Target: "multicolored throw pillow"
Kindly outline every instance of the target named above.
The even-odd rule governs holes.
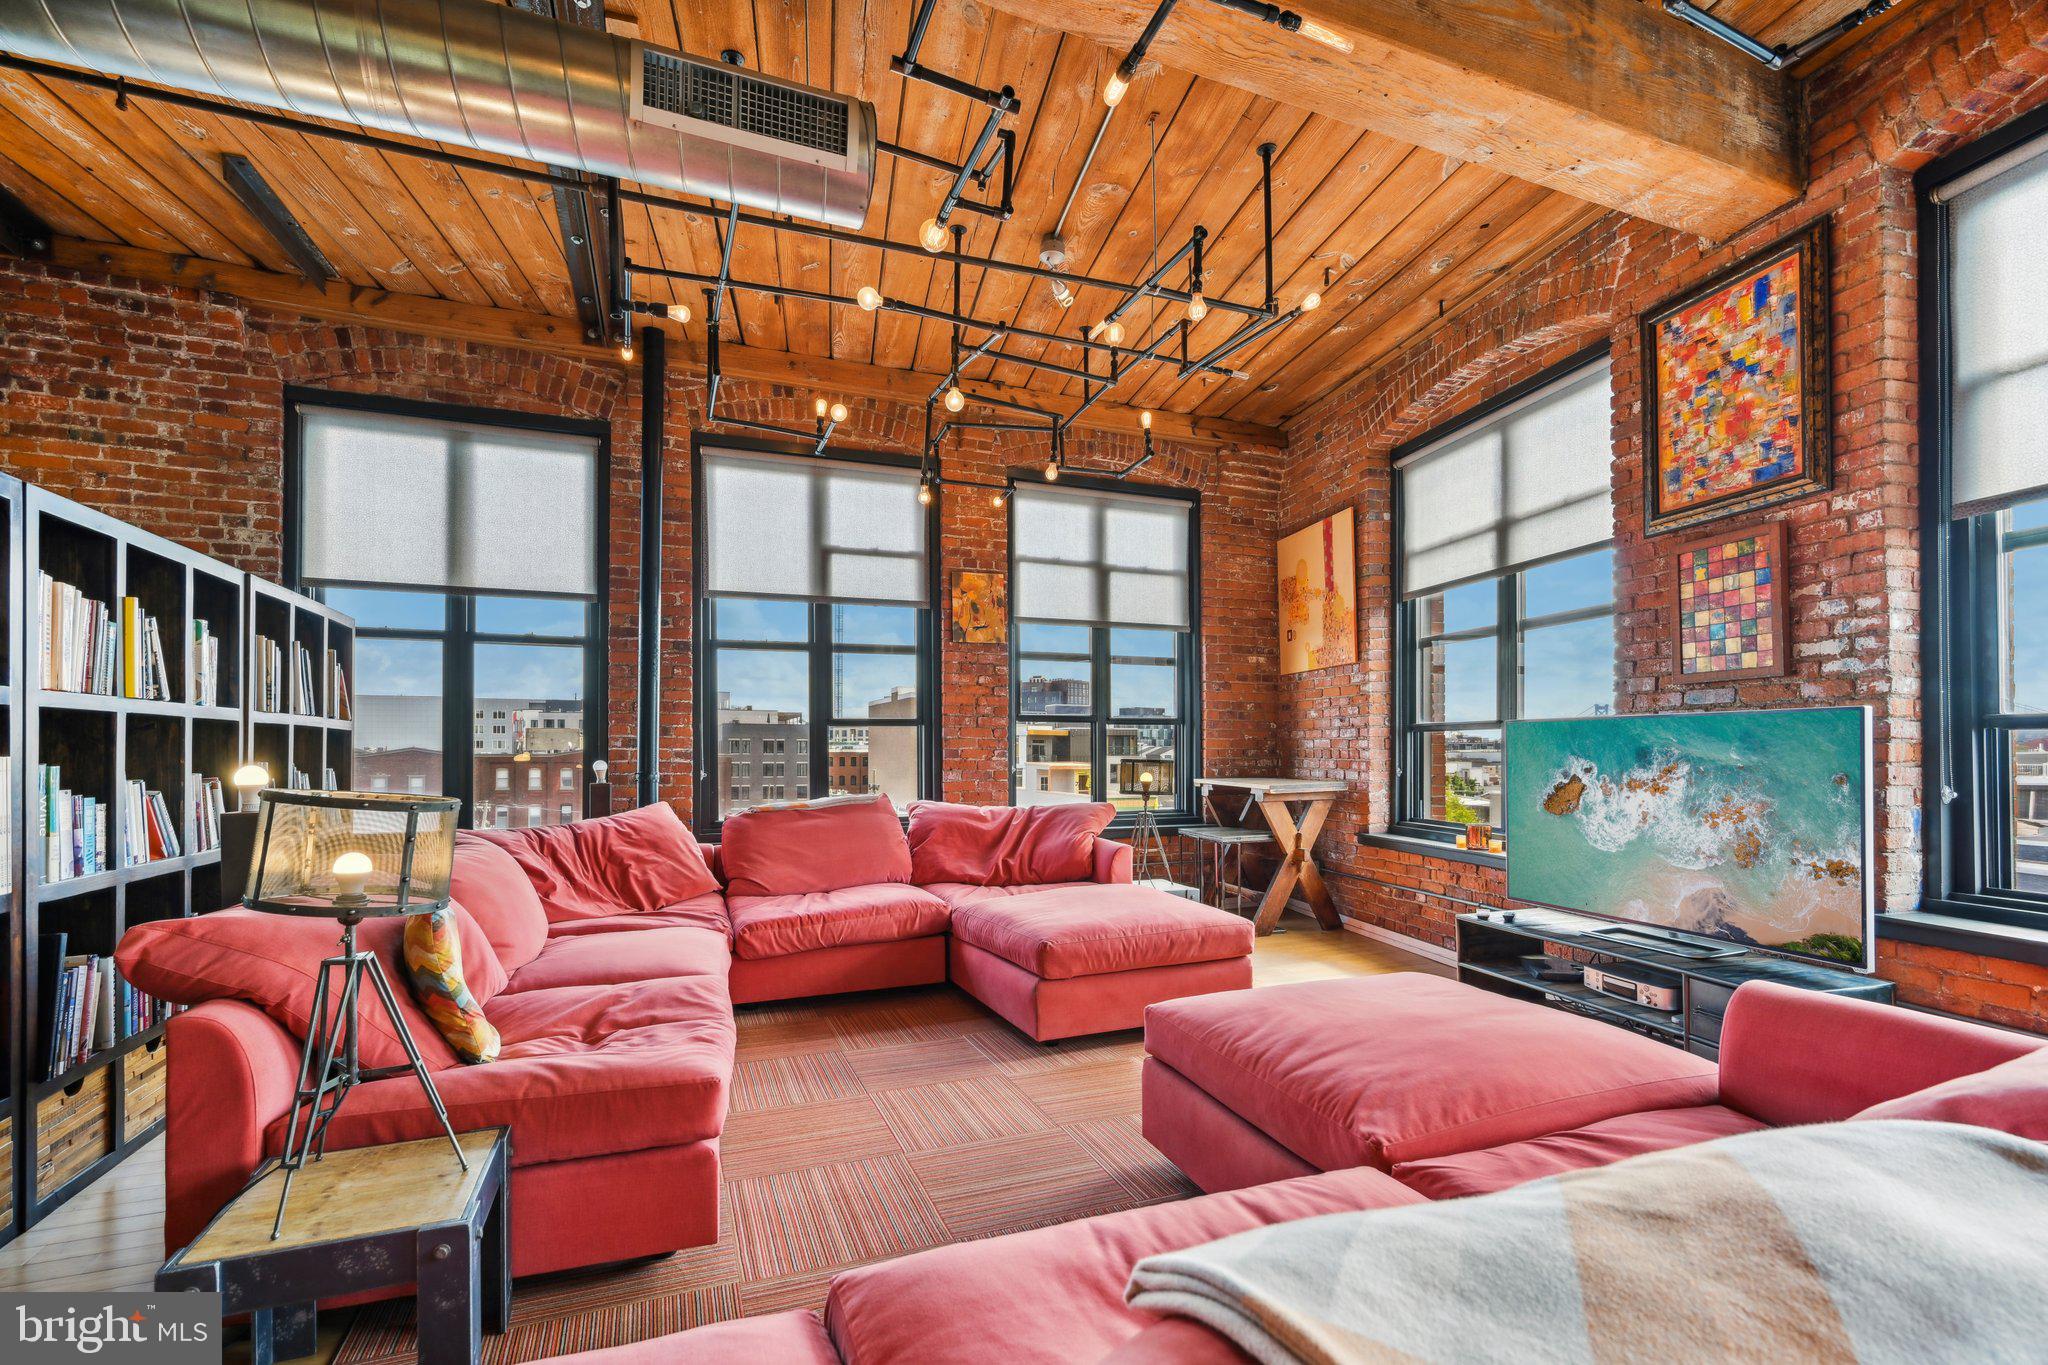
[[[412,992],[435,1027],[458,1057],[466,1063],[487,1063],[497,1058],[501,1043],[497,1029],[487,1020],[464,979],[461,940],[456,921],[457,912],[451,905],[428,915],[417,915],[407,921],[402,952]]]

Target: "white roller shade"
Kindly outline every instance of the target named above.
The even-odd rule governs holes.
[[[1990,511],[2048,488],[2048,275],[2041,266],[2048,253],[2048,148],[2036,148],[2036,154],[1950,197],[1950,312],[1953,353],[1951,498],[1958,516]]]
[[[1399,463],[1403,592],[1412,597],[1476,579],[1492,577],[1604,543],[1612,537],[1609,364],[1604,358],[1406,457]]]
[[[451,591],[594,596],[599,441],[594,438],[345,410],[301,407],[302,575],[310,581]]]
[[[1026,486],[1018,488],[1013,499],[1014,609],[1019,619],[1181,629],[1189,628],[1190,504],[1181,499]]]
[[[707,591],[847,602],[925,604],[929,596],[926,566],[926,511],[917,498],[919,479],[916,469],[716,449],[703,454],[706,544],[701,562]]]

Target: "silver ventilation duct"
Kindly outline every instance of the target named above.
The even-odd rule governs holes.
[[[0,50],[184,90],[674,189],[850,228],[862,225],[871,195],[877,144],[875,110],[865,102],[481,0],[0,0]]]

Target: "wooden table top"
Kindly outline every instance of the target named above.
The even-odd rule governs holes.
[[[172,1259],[181,1266],[242,1258],[464,1220],[491,1165],[492,1152],[508,1131],[495,1128],[458,1135],[470,1163],[467,1172],[460,1167],[445,1137],[330,1152],[320,1161],[306,1163],[294,1180],[281,1237],[271,1239],[284,1172],[275,1162],[223,1209],[190,1247]]]
[[[1348,788],[1342,780],[1308,779],[1281,777],[1238,777],[1208,776],[1197,779],[1197,785],[1205,789],[1215,787],[1252,792],[1260,797],[1306,798],[1343,795]]]

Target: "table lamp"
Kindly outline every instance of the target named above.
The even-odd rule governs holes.
[[[260,792],[258,831],[242,904],[265,913],[336,919],[341,926],[340,953],[321,962],[281,1161],[285,1175],[272,1237],[281,1235],[293,1177],[309,1161],[323,1156],[327,1128],[355,1085],[409,1072],[417,1077],[464,1170],[469,1167],[448,1114],[406,1026],[391,985],[375,953],[358,949],[355,929],[364,919],[429,914],[448,905],[458,802],[455,798],[271,789]],[[358,1061],[359,1016],[365,989],[374,992],[408,1058],[408,1064],[365,1069]]]

